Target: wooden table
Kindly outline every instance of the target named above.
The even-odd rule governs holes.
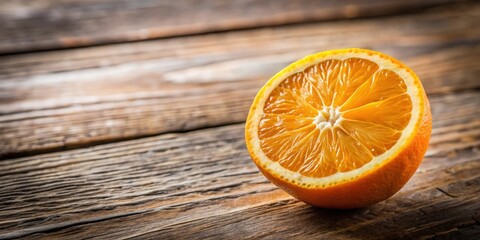
[[[103,0],[99,1],[7,0],[0,2],[0,174],[0,238],[27,238],[80,239],[93,237],[111,239],[136,238],[145,239],[227,239],[250,238],[280,239],[313,238],[336,239],[480,239],[480,3],[471,1],[426,0],[386,1],[299,1],[202,1],[186,0],[164,1]],[[292,61],[314,52],[344,47],[359,47],[379,50],[402,60],[420,75],[431,101],[433,116],[433,131],[429,149],[418,171],[401,191],[388,200],[363,209],[343,211],[314,208],[294,199],[266,180],[251,161],[244,144],[244,121],[250,104],[259,87],[272,75]]]

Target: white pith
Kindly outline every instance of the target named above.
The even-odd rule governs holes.
[[[348,181],[363,175],[373,169],[385,163],[388,157],[392,157],[402,146],[408,140],[416,126],[419,122],[423,104],[418,98],[420,92],[419,85],[415,83],[415,78],[405,69],[400,67],[388,59],[377,55],[356,52],[350,53],[342,52],[325,57],[309,56],[304,59],[299,61],[300,63],[294,63],[292,69],[288,71],[282,71],[271,79],[277,79],[266,86],[262,95],[249,119],[251,126],[247,131],[251,138],[251,147],[250,151],[254,151],[257,157],[257,164],[267,171],[277,176],[281,176],[291,183],[307,188],[326,187]],[[411,97],[412,107],[411,117],[410,121],[404,129],[401,136],[395,144],[388,150],[382,154],[374,158],[368,163],[357,169],[346,172],[338,172],[330,176],[318,178],[305,176],[282,167],[278,162],[271,161],[261,149],[258,134],[258,125],[263,114],[265,102],[270,93],[274,89],[286,78],[295,73],[304,71],[309,66],[328,60],[344,60],[349,58],[362,58],[374,62],[380,67],[379,71],[383,69],[387,69],[393,71],[403,79],[407,88],[407,94]],[[336,109],[326,105],[313,120],[314,123],[320,130],[334,127],[342,121],[342,113]],[[308,64],[303,63],[308,61]]]
[[[313,122],[319,130],[323,130],[325,129],[332,128],[339,125],[341,123],[342,119],[342,113],[338,110],[340,109],[329,106],[325,106],[327,107],[323,107],[323,109],[319,111],[317,116],[314,118]]]

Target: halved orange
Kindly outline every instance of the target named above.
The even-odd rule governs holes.
[[[271,78],[258,93],[251,107],[246,124],[246,141],[249,152],[256,165],[269,180],[298,199],[315,206],[331,208],[355,208],[367,206],[389,198],[399,190],[415,172],[427,149],[431,131],[431,114],[428,100],[421,83],[415,73],[399,61],[379,52],[362,49],[343,49],[323,52],[308,56],[290,65]]]

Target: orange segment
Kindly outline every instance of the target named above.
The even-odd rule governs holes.
[[[295,74],[286,79],[275,89],[273,91],[268,98],[268,102],[265,106],[264,113],[287,114],[298,116],[315,116],[317,112],[316,108],[320,106],[321,101],[318,90],[315,85],[304,79],[304,74]]]
[[[350,58],[345,60],[327,60],[312,66],[305,70],[307,78],[319,88],[316,89],[321,89],[320,94],[323,100],[323,105],[328,106],[341,106],[357,88],[372,76],[372,74],[378,70],[378,65],[368,60],[355,58]]]
[[[341,108],[343,110],[355,108],[366,104],[384,100],[387,98],[396,96],[402,94],[406,92],[406,86],[404,82],[398,75],[391,71],[383,69],[374,73],[373,75],[364,81],[362,85],[357,88],[353,94],[349,96],[349,100],[342,105]]]
[[[412,71],[396,60],[381,53],[362,49],[346,49],[320,53],[307,57],[292,64],[273,77],[258,93],[252,106],[247,120],[246,131],[247,146],[254,161],[260,169],[270,180],[303,201],[319,206],[346,208],[356,206],[363,206],[385,199],[393,194],[392,189],[398,190],[414,172],[426,150],[431,127],[431,116],[426,96],[418,78]],[[372,189],[364,185],[363,180],[373,184]],[[393,165],[399,168],[398,172],[388,167]],[[374,195],[370,196],[361,195],[370,192]],[[401,169],[409,169],[407,174]],[[351,204],[351,199],[359,201]],[[404,164],[412,164],[413,168]],[[333,195],[324,195],[328,192]]]
[[[406,94],[401,94],[393,97],[389,97],[384,100],[374,102],[352,109],[344,111],[343,118],[349,119],[353,119],[366,122],[375,123],[380,125],[390,127],[399,130],[403,130],[409,122],[411,115],[412,104],[410,97]]]
[[[401,136],[401,132],[395,129],[384,126],[378,124],[366,122],[350,119],[344,119],[342,123],[342,128],[345,133],[348,134],[358,141],[356,143],[365,147],[365,149],[369,150],[373,156],[378,156],[383,153],[387,150],[391,148]]]

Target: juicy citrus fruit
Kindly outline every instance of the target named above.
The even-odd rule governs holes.
[[[258,93],[251,107],[246,124],[246,143],[252,159],[264,175],[272,182],[298,199],[315,206],[331,208],[355,208],[367,206],[386,199],[398,191],[415,172],[426,151],[431,131],[431,115],[429,103],[421,83],[415,73],[397,60],[378,52],[362,49],[344,49],[318,53],[304,58],[290,65],[271,78]]]

